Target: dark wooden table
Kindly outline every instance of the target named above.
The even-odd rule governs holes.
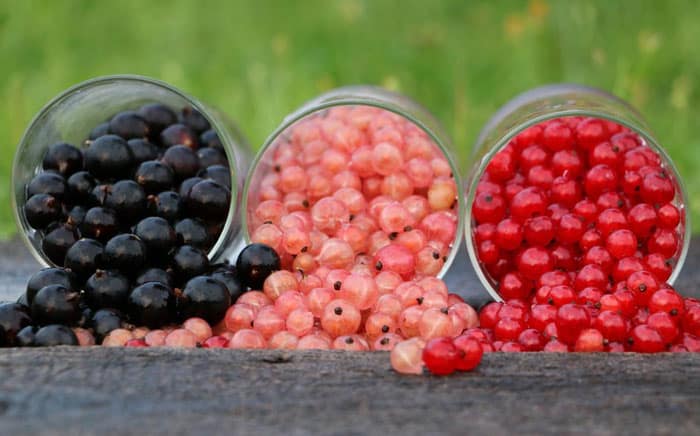
[[[487,355],[477,371],[448,377],[400,376],[391,370],[387,353],[301,352],[217,350],[62,348],[48,349],[0,349],[0,435],[49,434],[244,434],[384,434],[587,434],[700,434],[700,356],[688,354],[638,355],[634,354],[560,355],[537,353]],[[0,244],[0,300],[16,297],[37,265],[18,241]],[[460,256],[447,279],[451,289],[462,293],[475,305],[487,300],[465,259]],[[695,243],[676,287],[687,295],[700,295],[700,244]]]

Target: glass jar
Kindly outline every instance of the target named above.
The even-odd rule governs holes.
[[[443,264],[433,275],[442,276],[452,263],[461,241],[465,208],[462,200],[462,184],[451,141],[438,121],[424,108],[405,96],[372,86],[348,86],[329,91],[309,101],[285,118],[280,125],[266,140],[254,160],[243,193],[243,232],[247,241],[255,240],[252,236],[261,222],[256,222],[256,209],[265,198],[278,197],[273,186],[277,182],[275,171],[284,171],[276,162],[287,157],[281,155],[291,154],[284,147],[295,149],[288,158],[294,161],[296,152],[301,160],[320,163],[320,155],[325,149],[342,150],[338,155],[344,161],[338,171],[355,168],[359,158],[354,153],[365,145],[372,148],[377,142],[400,143],[407,162],[409,157],[419,154],[416,150],[422,148],[417,143],[424,140],[437,157],[436,173],[448,175],[455,183],[455,195],[450,212],[454,214],[455,228],[440,257]],[[334,119],[342,119],[346,126],[364,132],[354,138],[363,137],[365,142],[352,145],[336,144]],[[376,127],[383,128],[385,121],[388,126],[384,132],[385,139],[380,139],[381,133],[370,137],[368,132]],[[364,189],[370,176],[360,171],[364,195],[372,189]],[[313,141],[318,156],[307,157],[313,153],[305,144]],[[399,130],[403,129],[399,138],[392,138],[390,131],[395,128]],[[306,210],[310,212],[313,207],[313,201],[303,200]],[[329,187],[334,174],[327,174]],[[315,123],[322,125],[318,130],[310,126]],[[368,193],[368,203],[374,195]],[[334,191],[329,191],[326,195],[333,195]],[[404,193],[394,197],[400,199]],[[309,184],[315,183],[310,177]],[[307,168],[315,164],[308,163]],[[400,183],[398,189],[403,189]]]
[[[23,206],[26,201],[26,185],[42,168],[42,159],[50,144],[61,142],[81,145],[93,128],[109,119],[119,111],[134,110],[145,104],[162,103],[176,110],[189,106],[200,112],[209,122],[218,135],[228,160],[231,173],[231,203],[225,223],[216,241],[209,251],[208,256],[211,261],[233,260],[233,249],[241,238],[240,231],[240,195],[251,158],[250,147],[236,125],[221,113],[167,83],[146,77],[130,75],[118,75],[94,78],[71,87],[46,104],[33,119],[25,131],[15,153],[12,174],[12,200],[14,213],[21,237],[38,262],[44,267],[54,265],[41,249],[41,234],[30,226],[25,215]]]
[[[635,134],[661,158],[662,163],[674,185],[676,194],[672,202],[680,211],[680,223],[676,231],[681,239],[679,248],[673,258],[674,263],[668,282],[672,284],[678,276],[687,255],[691,232],[687,193],[678,171],[669,156],[654,137],[647,123],[637,111],[626,102],[601,90],[573,84],[555,84],[536,88],[515,97],[496,112],[481,131],[470,157],[470,170],[466,183],[466,209],[471,212],[476,195],[477,186],[493,157],[507,146],[520,133],[547,120],[566,117],[590,117],[609,121],[625,127]],[[473,267],[481,282],[491,296],[498,301],[503,301],[493,281],[478,258],[474,238],[475,219],[470,214],[470,219],[465,220],[465,236],[468,253]]]

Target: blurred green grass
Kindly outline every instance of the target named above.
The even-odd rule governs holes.
[[[700,120],[698,85],[700,78],[700,2],[639,0],[574,2],[549,0],[483,2],[469,1],[371,0],[237,1],[43,1],[1,0],[0,7],[0,97],[5,109],[0,111],[0,238],[15,233],[9,196],[11,159],[23,130],[43,104],[67,87],[94,76],[121,73],[143,74],[164,80],[222,109],[238,121],[253,145],[259,145],[288,112],[315,94],[343,84],[372,83],[403,92],[423,103],[445,123],[464,157],[489,115],[515,94],[543,83],[570,81],[604,88],[632,102],[644,115],[677,164],[688,186],[696,232],[700,229],[700,139],[694,134]]]

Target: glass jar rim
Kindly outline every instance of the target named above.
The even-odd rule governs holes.
[[[450,166],[457,189],[458,204],[456,233],[449,255],[437,277],[442,277],[448,271],[456,256],[463,239],[466,212],[464,190],[461,173],[455,160],[441,136],[448,139],[447,134],[441,131],[439,126],[435,129],[429,126],[408,111],[403,110],[397,103],[372,98],[366,95],[354,95],[353,92],[377,92],[398,97],[406,97],[401,94],[390,91],[383,88],[369,85],[353,85],[333,89],[305,102],[295,111],[283,118],[281,123],[266,139],[256,154],[250,166],[249,173],[242,192],[241,209],[241,229],[246,245],[251,242],[248,224],[248,196],[253,178],[252,176],[262,159],[266,151],[272,147],[276,139],[289,128],[305,118],[321,111],[340,106],[369,106],[389,111],[406,119],[428,134],[431,140],[446,158]],[[411,100],[412,104],[419,104]]]
[[[215,117],[208,116],[209,111],[199,100],[162,80],[135,74],[115,74],[95,77],[75,84],[64,90],[44,104],[28,124],[23,133],[16,148],[12,165],[11,200],[15,221],[24,244],[29,247],[32,255],[42,267],[48,267],[54,265],[43,253],[35,247],[25,230],[31,228],[28,223],[17,198],[18,179],[15,175],[22,149],[28,141],[28,137],[34,128],[58,105],[77,92],[112,82],[126,82],[143,83],[163,89],[181,98],[204,116],[216,132],[222,142],[231,170],[238,167],[234,163],[237,156],[233,149],[234,141]],[[224,225],[215,244],[206,252],[211,261],[217,254],[224,251],[227,233],[231,231],[231,226],[235,221],[235,216],[238,211],[237,201],[239,190],[232,173],[231,194],[231,201]]]
[[[554,110],[532,118],[509,129],[480,160],[479,165],[475,172],[468,176],[469,184],[466,191],[466,207],[471,211],[476,192],[476,187],[492,158],[500,151],[518,134],[528,128],[552,119],[573,116],[582,116],[608,120],[624,126],[639,134],[656,153],[660,155],[665,166],[671,170],[679,189],[682,203],[684,207],[682,212],[684,228],[681,251],[676,264],[667,282],[672,285],[679,275],[688,253],[692,230],[691,229],[690,214],[688,208],[688,196],[686,187],[675,164],[666,151],[659,144],[653,135],[643,127],[630,122],[623,117],[616,117],[604,111],[580,108],[574,109]],[[470,219],[465,219],[464,235],[468,256],[475,273],[490,295],[496,301],[504,301],[486,276],[479,263],[471,235],[473,231],[470,211]],[[619,103],[623,103],[636,113],[635,109],[622,99],[599,89],[580,85],[572,85],[581,90],[594,91],[612,97]],[[541,88],[537,88],[514,97],[511,101],[521,98]],[[503,106],[509,106],[510,102]],[[499,115],[500,111],[493,118]],[[548,85],[554,87],[558,85]]]

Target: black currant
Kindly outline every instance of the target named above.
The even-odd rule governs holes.
[[[175,176],[172,169],[167,165],[158,161],[147,161],[140,164],[136,172],[135,177],[136,182],[138,182],[148,194],[156,194],[161,192],[170,190],[173,186],[175,182]]]
[[[146,211],[147,198],[143,188],[137,183],[131,180],[121,180],[113,185],[105,201],[104,206],[114,211],[122,224],[131,224],[137,221],[143,216]]]
[[[175,231],[165,219],[160,217],[149,217],[142,220],[136,225],[134,233],[145,243],[148,251],[149,257],[157,259],[167,259],[177,242],[177,236]]]
[[[130,284],[128,278],[116,271],[112,270],[97,270],[87,281],[85,285],[85,298],[90,307],[94,309],[107,308],[115,308],[119,309],[123,307],[128,297],[130,289]]]
[[[34,346],[42,347],[57,346],[62,345],[75,346],[79,345],[76,335],[70,328],[64,325],[52,324],[41,328],[36,333],[34,337]]]
[[[191,218],[186,218],[176,223],[175,228],[174,228],[180,245],[190,245],[207,251],[211,244],[211,240],[208,233],[207,228],[201,221]]]
[[[102,136],[109,134],[109,122],[103,122],[97,126],[90,132],[89,136],[89,140],[94,140]]]
[[[62,214],[62,205],[56,198],[48,194],[36,194],[29,198],[23,207],[25,216],[30,226],[36,229],[42,229],[60,218]]]
[[[229,213],[229,209],[231,197],[229,189],[212,180],[204,180],[194,185],[185,199],[186,210],[193,216],[212,221],[223,221]]]
[[[189,245],[184,245],[175,250],[172,261],[172,266],[175,273],[180,280],[184,281],[192,277],[206,273],[209,266],[208,258],[202,250]]]
[[[112,210],[101,207],[93,207],[88,210],[80,227],[83,236],[93,238],[105,242],[115,235],[119,229],[119,223],[116,215]]]
[[[159,282],[164,284],[170,287],[174,287],[174,280],[171,274],[165,270],[158,268],[149,268],[144,270],[139,273],[134,281],[135,285],[141,285],[150,282]]]
[[[103,244],[93,239],[84,238],[79,240],[68,249],[65,258],[64,266],[72,271],[75,275],[83,281],[93,274],[96,270],[102,266],[102,261],[104,250]]]
[[[179,309],[184,318],[198,317],[203,319],[212,325],[216,324],[221,321],[231,303],[231,297],[227,288],[220,282],[212,277],[204,276],[197,276],[188,281],[182,293],[182,298],[178,299]]]
[[[186,198],[193,186],[200,182],[204,180],[203,178],[199,177],[192,177],[183,181],[180,185],[179,190],[179,194],[181,198]]]
[[[48,194],[62,201],[66,193],[67,189],[66,181],[62,175],[52,171],[46,171],[38,174],[31,180],[27,186],[27,199],[37,194]]]
[[[197,175],[205,179],[209,179],[215,181],[226,188],[230,189],[231,185],[231,178],[230,171],[228,167],[223,165],[212,165],[200,171]]]
[[[47,228],[47,232],[42,240],[42,249],[45,255],[56,265],[63,265],[67,250],[79,239],[79,235],[74,226],[63,224],[58,224],[58,225]]]
[[[27,284],[26,293],[28,305],[31,305],[36,294],[43,288],[50,285],[59,285],[69,289],[75,289],[77,282],[75,275],[71,271],[61,268],[45,268],[32,275]]]
[[[238,257],[236,264],[237,275],[246,286],[252,289],[258,290],[262,289],[263,282],[271,273],[280,269],[280,257],[272,248],[264,244],[254,243],[245,247]]]
[[[170,147],[174,145],[184,145],[193,149],[198,148],[198,139],[196,133],[189,127],[183,124],[173,124],[163,130],[160,135],[160,141],[162,146],[166,147]]]
[[[215,130],[211,129],[206,131],[201,134],[199,140],[202,147],[213,147],[223,149],[223,147],[219,137]]]
[[[180,122],[188,126],[198,133],[201,133],[211,128],[209,121],[197,110],[190,106],[185,106],[182,110],[179,118]]]
[[[139,115],[148,123],[152,134],[158,134],[168,126],[177,122],[177,116],[169,107],[159,103],[153,103],[142,106],[138,111]]]
[[[4,342],[6,346],[16,346],[16,337],[19,331],[32,324],[32,319],[30,316],[28,307],[18,303],[5,303],[0,305],[0,342]]]
[[[29,325],[20,330],[17,334],[15,341],[15,345],[21,347],[30,347],[35,345],[35,336],[39,328]]]
[[[92,191],[96,184],[94,177],[88,171],[80,171],[71,175],[67,180],[67,201],[74,203],[85,203],[89,201]]]
[[[90,325],[95,335],[96,342],[101,343],[104,337],[109,334],[113,330],[122,328],[124,324],[123,315],[116,309],[107,308],[98,310],[94,313],[90,321]]]
[[[59,285],[49,285],[41,289],[34,298],[31,305],[31,317],[36,325],[60,324],[73,325],[81,318],[80,301],[80,293],[72,289]]]
[[[148,196],[148,203],[150,212],[154,215],[164,218],[172,223],[180,217],[182,206],[180,197],[176,192],[170,191],[165,191],[155,195]]]
[[[112,238],[106,243],[104,253],[104,264],[109,268],[117,269],[128,276],[135,276],[139,270],[141,270],[145,264],[147,252],[146,244],[138,237],[132,234],[120,234]]]
[[[72,226],[76,227],[80,227],[84,221],[87,211],[85,207],[80,205],[76,205],[66,212],[66,223]]]
[[[119,136],[125,139],[140,138],[148,137],[149,131],[149,126],[144,118],[134,111],[125,111],[115,115],[110,121],[109,124],[110,132]]]
[[[42,164],[43,169],[48,170],[54,170],[66,177],[78,171],[82,170],[83,166],[83,156],[81,151],[73,145],[66,143],[58,143],[50,146],[44,156]]]
[[[126,141],[122,138],[116,135],[105,135],[94,140],[84,152],[85,166],[88,171],[94,176],[101,179],[117,179],[127,177],[131,174],[134,164],[134,157]]]
[[[156,160],[159,156],[160,151],[158,147],[145,139],[137,138],[128,140],[128,145],[132,152],[134,159],[135,164],[139,164],[145,161]]]
[[[231,301],[234,302],[247,290],[245,286],[235,273],[227,269],[218,269],[209,274],[212,278],[222,283],[227,289],[231,297]]]
[[[128,314],[131,322],[138,325],[144,325],[150,328],[157,328],[169,323],[173,318],[175,307],[175,297],[171,288],[165,284],[158,282],[147,282],[133,289],[128,299]]]
[[[112,184],[99,184],[94,187],[90,193],[88,200],[88,204],[92,206],[104,206],[110,194],[112,188]]]
[[[200,162],[197,153],[192,149],[184,145],[175,145],[168,148],[163,155],[162,161],[170,167],[178,180],[183,180],[195,176],[200,169]]]
[[[204,147],[197,150],[197,155],[199,159],[199,163],[201,167],[206,168],[215,165],[229,166],[229,163],[225,154],[222,149],[218,148],[208,147]]]

